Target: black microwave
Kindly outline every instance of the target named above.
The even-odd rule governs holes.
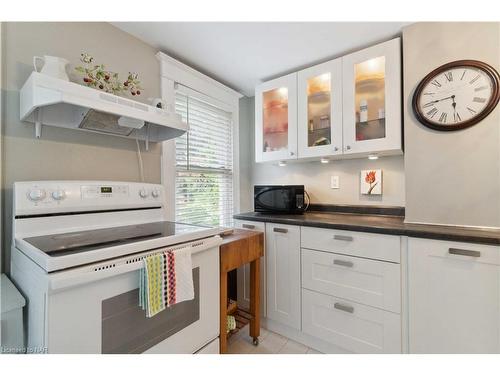
[[[254,186],[254,211],[257,212],[271,213],[292,214],[296,214],[303,213],[307,208],[305,201],[305,194],[304,185],[262,185],[258,186]]]

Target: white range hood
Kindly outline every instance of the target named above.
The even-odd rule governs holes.
[[[33,72],[20,91],[20,116],[21,120],[35,123],[35,136],[40,138],[42,125],[61,127],[141,139],[147,142],[159,142],[180,136],[188,130],[188,125],[182,121],[181,116],[156,107],[141,103],[136,101],[56,78],[37,72]]]

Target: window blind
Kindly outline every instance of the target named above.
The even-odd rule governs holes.
[[[176,196],[175,201],[176,221],[191,224],[203,224],[217,226],[231,226],[233,222],[233,157],[232,114],[184,93],[177,91],[175,99],[175,109],[189,125],[189,130],[181,137],[176,138],[176,177],[175,186]]]

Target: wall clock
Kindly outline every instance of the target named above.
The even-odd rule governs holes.
[[[412,104],[413,110],[418,120],[424,125],[434,130],[447,131],[463,129],[476,124],[486,117],[495,107],[498,103],[500,98],[500,76],[494,68],[483,62],[472,60],[460,60],[445,64],[432,71],[419,83],[414,94]]]

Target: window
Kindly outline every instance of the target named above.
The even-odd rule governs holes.
[[[233,147],[232,114],[217,107],[185,93],[176,90],[175,99],[175,109],[189,125],[190,129],[186,134],[176,139],[176,174],[175,189],[176,221],[191,224],[203,224],[215,226],[231,226],[233,222]]]

